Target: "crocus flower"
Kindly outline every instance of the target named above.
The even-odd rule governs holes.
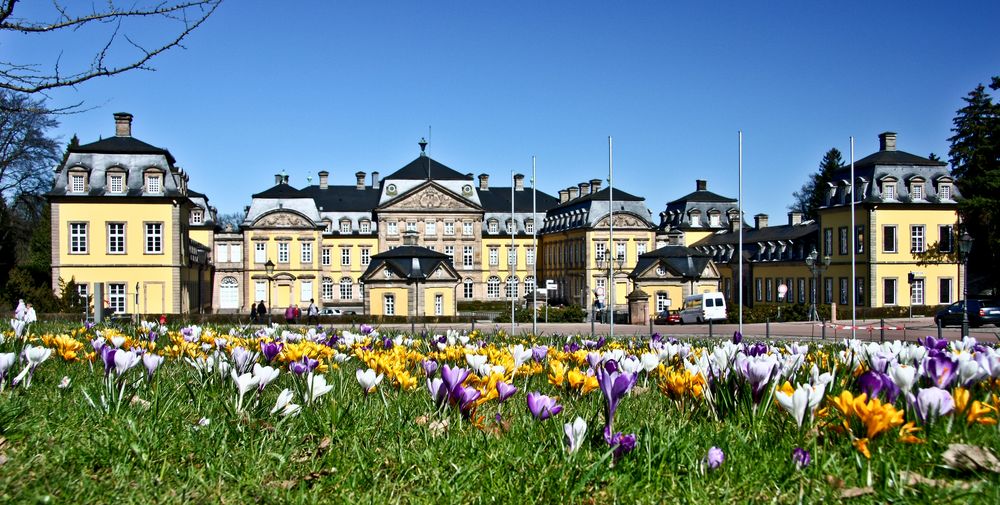
[[[749,358],[739,356],[740,363],[738,367],[751,386],[752,400],[755,405],[759,404],[762,398],[767,385],[776,373],[778,368],[778,363],[776,358],[771,355]]]
[[[8,353],[0,353],[0,383],[7,376],[8,370],[12,367],[14,363],[16,358],[14,352]]]
[[[911,408],[915,410],[920,421],[926,423],[936,418],[950,413],[954,408],[954,399],[948,391],[937,387],[919,389],[917,395],[909,394],[907,397]]]
[[[139,356],[133,352],[120,349],[114,354],[114,363],[116,372],[119,377],[130,369],[138,364],[142,360]]]
[[[732,343],[735,344],[740,344],[742,341],[743,337],[741,332],[739,331],[735,331],[732,339]]]
[[[578,416],[570,423],[566,423],[564,426],[564,431],[566,435],[568,443],[568,452],[571,454],[575,453],[581,446],[584,440],[587,429],[587,424],[585,420]]]
[[[928,336],[920,342],[924,347],[929,350],[942,350],[946,348],[948,344],[947,339],[937,339],[932,336]]]
[[[541,362],[546,358],[548,351],[548,346],[535,346],[531,348],[532,355],[532,359],[537,362]]]
[[[557,404],[555,399],[539,392],[530,392],[527,396],[527,401],[528,409],[534,417],[540,420],[544,420],[560,412],[563,407]]]
[[[981,367],[980,362],[970,359],[968,359],[959,363],[957,371],[957,378],[959,383],[963,386],[967,388],[978,382],[989,375],[987,371]]]
[[[924,363],[925,375],[933,381],[935,386],[939,388],[946,388],[950,386],[956,375],[957,370],[956,364],[950,359],[943,355],[939,355],[932,357],[926,357]]]
[[[248,372],[241,375],[237,374],[236,370],[231,370],[231,376],[233,379],[237,388],[238,392],[236,407],[236,411],[242,411],[243,402],[245,394],[252,389],[256,388],[259,382],[259,379],[253,377],[251,373]]]
[[[369,368],[365,371],[359,370],[356,371],[356,378],[366,395],[367,394],[373,392],[378,384],[383,380],[383,374],[377,374],[373,369]]]
[[[237,346],[232,349],[231,355],[238,371],[242,373],[250,369],[251,363],[256,360],[256,354],[240,346]]]
[[[433,378],[439,367],[438,363],[433,360],[422,360],[422,366],[424,371],[427,378]]]
[[[804,468],[810,464],[811,460],[811,456],[809,452],[801,447],[797,447],[793,449],[791,457],[793,462],[798,469]]]
[[[916,379],[916,368],[913,366],[902,364],[890,367],[888,374],[900,390],[907,393],[912,389]]]
[[[147,371],[147,378],[151,379],[158,368],[164,361],[164,357],[160,355],[149,353],[142,355],[142,360],[145,367]]]
[[[273,381],[278,377],[280,370],[269,366],[262,366],[258,363],[253,364],[252,372],[253,376],[259,380],[258,388],[261,392],[265,386]]]
[[[279,394],[275,405],[269,413],[274,414],[280,411],[280,416],[285,417],[297,414],[300,410],[300,406],[290,402],[294,398],[294,394],[291,390],[286,388]]]
[[[634,449],[636,444],[636,434],[624,434],[621,432],[617,432],[613,434],[605,431],[605,440],[609,446],[613,448],[613,456],[616,461],[626,454]]]
[[[477,401],[480,397],[481,393],[478,389],[471,387],[459,387],[457,394],[457,401],[463,415],[468,416]]]
[[[261,341],[259,345],[260,345],[261,353],[263,354],[265,361],[270,362],[276,358],[283,348],[283,344],[279,342],[265,342]]]
[[[310,371],[306,379],[309,403],[313,402],[320,397],[333,389],[333,385],[328,385],[324,375],[316,375]]]
[[[452,399],[456,399],[458,394],[457,390],[470,374],[470,370],[457,367],[453,368],[446,364],[442,369],[442,378],[449,393]]]
[[[101,357],[104,364],[104,368],[106,376],[110,374],[111,370],[115,368],[115,355],[118,351],[112,347],[108,345],[104,345],[99,352],[100,357]]]
[[[25,327],[27,323],[23,319],[10,319],[11,326],[15,334],[15,337],[20,338],[22,335]]]
[[[503,381],[497,381],[496,387],[498,394],[498,400],[501,404],[515,394],[518,388],[514,386]]]
[[[605,431],[610,432],[613,425],[613,419],[619,402],[635,383],[637,379],[637,375],[618,372],[610,372],[604,367],[598,367],[596,373],[596,377],[605,399],[605,418],[606,424]]]
[[[435,403],[436,407],[440,408],[441,406],[449,396],[449,391],[442,378],[427,378],[427,389]]]
[[[302,375],[306,373],[310,372],[315,368],[310,366],[309,358],[304,356],[301,360],[296,360],[292,362],[288,365],[290,371],[298,375]]]
[[[878,397],[880,393],[885,393],[885,398],[888,403],[894,403],[900,392],[900,388],[895,383],[889,375],[875,370],[869,370],[858,377],[858,384],[862,392],[866,393],[869,398],[873,398]]]
[[[709,450],[704,460],[705,464],[707,465],[708,469],[713,470],[719,468],[723,464],[725,457],[724,452],[720,448],[712,446]]]
[[[374,330],[374,327],[370,325],[366,324],[361,324],[359,328],[360,333],[363,335],[367,335],[371,334]]]

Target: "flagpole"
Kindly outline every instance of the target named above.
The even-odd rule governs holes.
[[[532,189],[532,274],[534,279],[532,293],[532,312],[533,316],[532,323],[532,335],[537,336],[537,300],[538,286],[537,266],[538,262],[537,253],[537,229],[538,225],[537,220],[537,201],[536,178],[536,158],[532,155],[532,177],[531,179]]]
[[[851,230],[851,238],[850,242],[851,252],[851,299],[852,333],[852,338],[856,338],[856,314],[857,302],[856,298],[857,294],[856,259],[857,246],[856,248],[857,233],[855,217],[855,210],[857,199],[855,192],[856,188],[854,160],[855,160],[855,141],[853,135],[850,138],[850,160],[851,208],[850,212]]]
[[[738,241],[738,247],[736,252],[738,264],[738,274],[739,294],[738,298],[739,312],[739,332],[743,334],[743,295],[744,291],[743,260],[743,225],[742,221],[743,215],[742,211],[743,193],[743,167],[742,158],[743,146],[742,142],[743,138],[741,129],[738,133],[739,146],[738,153],[738,216],[739,220]]]
[[[511,302],[511,337],[515,332],[515,308],[516,290],[511,283],[516,273],[515,231],[516,229],[516,223],[514,217],[515,207],[514,203],[515,199],[515,173],[511,169],[511,200],[510,235],[511,241],[508,253],[508,266],[510,270],[510,277],[508,278],[507,287]]]
[[[614,338],[614,331],[615,287],[613,271],[614,266],[613,262],[615,258],[614,254],[615,248],[613,237],[613,229],[614,210],[613,197],[613,140],[611,136],[608,137],[609,159],[609,175],[608,179],[609,183],[609,256],[608,260],[609,268],[609,304],[610,324],[609,331],[610,339]]]

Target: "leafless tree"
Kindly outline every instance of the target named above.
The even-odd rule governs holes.
[[[11,54],[0,54],[0,89],[29,93],[36,93],[61,87],[74,86],[98,77],[114,75],[136,69],[152,70],[149,64],[153,58],[175,47],[181,47],[184,39],[207,20],[221,4],[223,0],[151,0],[87,2],[72,0],[53,0],[47,20],[33,19],[21,13],[27,9],[17,0],[0,0],[0,33],[11,32],[37,40],[43,37],[57,37],[74,32],[74,40],[84,44],[90,40],[97,41],[92,48],[85,46],[92,57],[79,59],[84,63],[63,67],[62,50],[52,63],[16,61]],[[37,12],[42,7],[31,5],[36,17],[45,17]],[[166,30],[158,30],[166,24]],[[158,39],[152,33],[161,34]]]
[[[26,196],[43,194],[51,188],[53,168],[60,160],[58,143],[53,139],[46,136],[46,131],[55,128],[58,124],[42,101],[34,100],[23,94],[0,89],[0,199],[9,204]]]

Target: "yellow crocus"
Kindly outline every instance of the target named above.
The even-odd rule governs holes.
[[[549,361],[550,372],[548,375],[548,382],[557,387],[563,386],[565,372],[565,366],[561,361],[555,360]]]

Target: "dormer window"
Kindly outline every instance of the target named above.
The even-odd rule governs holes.
[[[712,227],[717,227],[721,226],[721,215],[718,211],[709,213],[709,225]]]
[[[340,223],[340,233],[343,234],[350,234],[351,232],[351,222],[348,220],[342,220]]]
[[[507,220],[505,225],[506,231],[507,234],[513,233],[514,229],[514,224],[512,220]]]
[[[145,182],[146,193],[153,194],[158,194],[162,192],[162,176],[159,174],[147,174]]]
[[[360,223],[360,232],[364,234],[367,234],[371,232],[371,225],[370,221],[366,220],[362,220]]]
[[[107,179],[107,189],[109,193],[119,194],[124,192],[124,180],[125,178],[124,173],[109,173]]]
[[[327,233],[332,233],[333,229],[333,226],[332,221],[328,220],[324,220],[324,232]]]
[[[525,221],[525,232],[531,234],[529,233],[534,233],[534,229],[533,220],[530,220],[530,219]]]
[[[924,200],[924,183],[912,183],[910,191],[912,200]]]
[[[488,232],[491,234],[495,234],[499,233],[499,225],[498,221],[494,220],[490,220],[488,223]]]
[[[896,200],[896,183],[893,179],[893,181],[884,181],[882,184],[882,195],[884,200]]]
[[[69,191],[73,193],[84,193],[86,188],[86,173],[76,173],[69,176]]]
[[[701,213],[698,211],[691,211],[689,215],[690,226],[696,227],[701,226],[700,219]]]
[[[192,225],[199,225],[203,224],[204,220],[204,214],[202,209],[196,209],[192,211],[190,220]]]

